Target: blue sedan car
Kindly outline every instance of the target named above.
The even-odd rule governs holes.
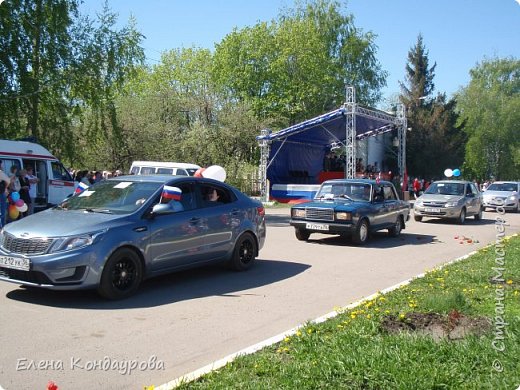
[[[291,219],[290,224],[295,227],[296,239],[306,241],[312,233],[319,233],[351,236],[354,243],[360,245],[365,244],[371,232],[388,229],[389,235],[394,237],[398,236],[405,227],[405,222],[409,220],[410,214],[410,207],[407,201],[400,201],[392,182],[361,179],[339,179],[323,182],[313,202],[296,205],[291,208]]]
[[[248,197],[230,185],[209,179],[180,176],[155,176],[123,176],[100,182],[64,201],[58,206],[6,225],[0,234],[0,280],[30,286],[61,290],[96,288],[101,295],[110,299],[124,298],[134,293],[143,279],[161,274],[215,262],[227,262],[230,267],[240,271],[250,268],[264,243],[266,234],[264,209],[261,203]]]

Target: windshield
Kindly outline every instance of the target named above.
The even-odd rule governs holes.
[[[162,186],[162,183],[154,182],[134,182],[126,181],[109,180],[102,181],[67,199],[58,206],[66,210],[86,210],[94,212],[99,212],[119,214],[126,214],[131,213],[138,209],[144,203]]]
[[[518,191],[518,187],[516,183],[493,183],[486,189],[489,191],[505,191],[509,192]]]
[[[344,199],[356,201],[370,201],[371,188],[371,184],[357,183],[327,183],[322,185],[315,198],[318,199]]]
[[[424,193],[427,194],[434,194],[449,195],[464,196],[464,189],[465,185],[462,183],[438,182],[433,182]]]

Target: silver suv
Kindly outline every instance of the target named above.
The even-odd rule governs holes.
[[[433,182],[424,193],[415,201],[414,208],[414,217],[415,221],[422,221],[423,217],[430,217],[456,220],[460,224],[464,224],[465,220],[467,216],[474,216],[475,220],[481,220],[483,208],[482,196],[474,183],[468,181],[450,180]]]

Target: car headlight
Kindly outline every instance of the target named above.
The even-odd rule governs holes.
[[[87,234],[65,237],[56,239],[54,243],[49,250],[49,253],[68,251],[77,249],[88,246],[99,240],[102,235],[106,230]]]
[[[454,201],[452,202],[447,202],[445,205],[445,207],[457,207],[459,202],[458,201]]]
[[[347,212],[336,212],[336,220],[352,220],[352,216],[351,213]]]
[[[298,218],[305,218],[306,214],[305,209],[293,209],[292,212],[292,216]]]
[[[517,195],[511,195],[509,198],[509,200],[514,201],[517,199]]]

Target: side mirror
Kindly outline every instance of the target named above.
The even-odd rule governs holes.
[[[384,200],[383,196],[379,195],[376,195],[374,198],[374,202],[376,203],[380,203],[384,201]]]
[[[170,206],[169,204],[157,204],[153,206],[152,210],[152,214],[155,215],[163,215],[170,214],[174,213],[174,211]]]

